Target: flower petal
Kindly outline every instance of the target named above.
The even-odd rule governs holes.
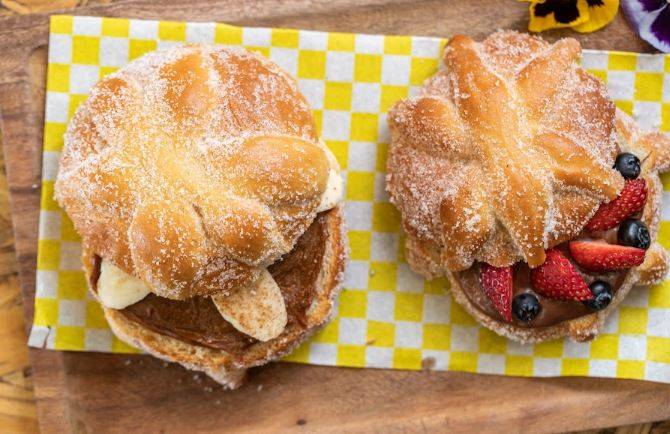
[[[530,14],[529,31],[535,32],[539,32],[550,29],[575,26],[586,22],[589,18],[589,8],[586,0],[546,0],[542,1],[532,0],[529,9]]]
[[[666,7],[660,11],[654,20],[650,22],[648,34],[641,29],[640,36],[656,48],[664,52],[670,52],[670,7]]]
[[[634,27],[639,28],[644,18],[651,12],[657,11],[667,6],[667,2],[664,0],[621,0],[621,6],[628,20]]]
[[[583,33],[593,32],[604,27],[614,19],[618,11],[619,5],[619,0],[588,0],[589,8],[589,20],[572,28],[576,31]]]
[[[657,10],[664,6],[667,2],[668,1],[662,0],[637,0],[641,7],[643,11],[652,11]]]

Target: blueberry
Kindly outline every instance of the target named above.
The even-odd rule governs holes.
[[[633,154],[629,153],[622,153],[617,156],[615,163],[614,168],[620,172],[622,176],[626,179],[634,179],[638,177],[640,173],[641,169],[640,162],[639,158]]]
[[[637,219],[628,218],[619,225],[618,234],[618,243],[622,245],[645,249],[645,250],[649,248],[651,240],[648,228],[643,222]]]
[[[523,322],[528,322],[534,319],[539,313],[541,309],[538,298],[533,293],[522,293],[514,297],[512,305],[512,312],[517,319]]]
[[[604,281],[597,280],[589,285],[593,298],[582,302],[586,305],[589,309],[596,311],[601,310],[609,305],[613,297],[612,289],[610,284]]]

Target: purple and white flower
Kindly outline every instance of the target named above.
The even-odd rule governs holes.
[[[621,0],[621,4],[625,14],[629,21],[637,31],[640,37],[659,50],[665,52],[670,52],[670,0]]]

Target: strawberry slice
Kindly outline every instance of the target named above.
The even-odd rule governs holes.
[[[640,178],[626,181],[624,187],[618,197],[608,203],[601,204],[599,208],[586,226],[587,231],[600,231],[609,229],[615,227],[627,217],[641,209],[644,205],[647,195],[646,183],[644,179]]]
[[[531,270],[531,282],[536,291],[540,294],[553,299],[568,301],[581,301],[590,299],[592,296],[590,289],[584,280],[574,267],[570,260],[561,253],[556,247],[546,252],[546,259],[544,263],[536,268]]]
[[[603,243],[605,242],[573,241],[569,243],[569,249],[573,259],[579,266],[590,271],[603,272],[627,269],[642,264],[645,257],[645,250],[639,248]]]
[[[513,288],[513,276],[512,267],[495,267],[483,262],[481,266],[481,284],[484,291],[494,307],[507,322],[512,322],[511,309],[511,304]]]

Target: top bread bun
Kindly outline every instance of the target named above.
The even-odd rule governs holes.
[[[256,280],[264,268],[288,252],[313,221],[332,170],[340,171],[332,156],[318,139],[311,111],[292,78],[267,59],[245,50],[201,45],[185,45],[144,56],[100,81],[77,111],[67,130],[54,195],[71,219],[86,248],[142,280],[159,296],[176,299],[227,292]]]
[[[623,179],[612,167],[619,148],[615,140],[615,109],[603,84],[578,66],[577,60],[581,53],[580,45],[573,39],[563,39],[551,44],[530,35],[501,30],[479,44],[463,35],[451,39],[444,52],[445,67],[425,83],[418,97],[401,101],[392,108],[389,117],[392,139],[388,162],[388,190],[392,201],[400,210],[404,227],[408,233],[408,258],[419,272],[431,276],[469,268],[475,260],[501,267],[523,260],[533,267],[544,263],[546,249],[577,236],[601,203],[615,198],[623,185]]]

